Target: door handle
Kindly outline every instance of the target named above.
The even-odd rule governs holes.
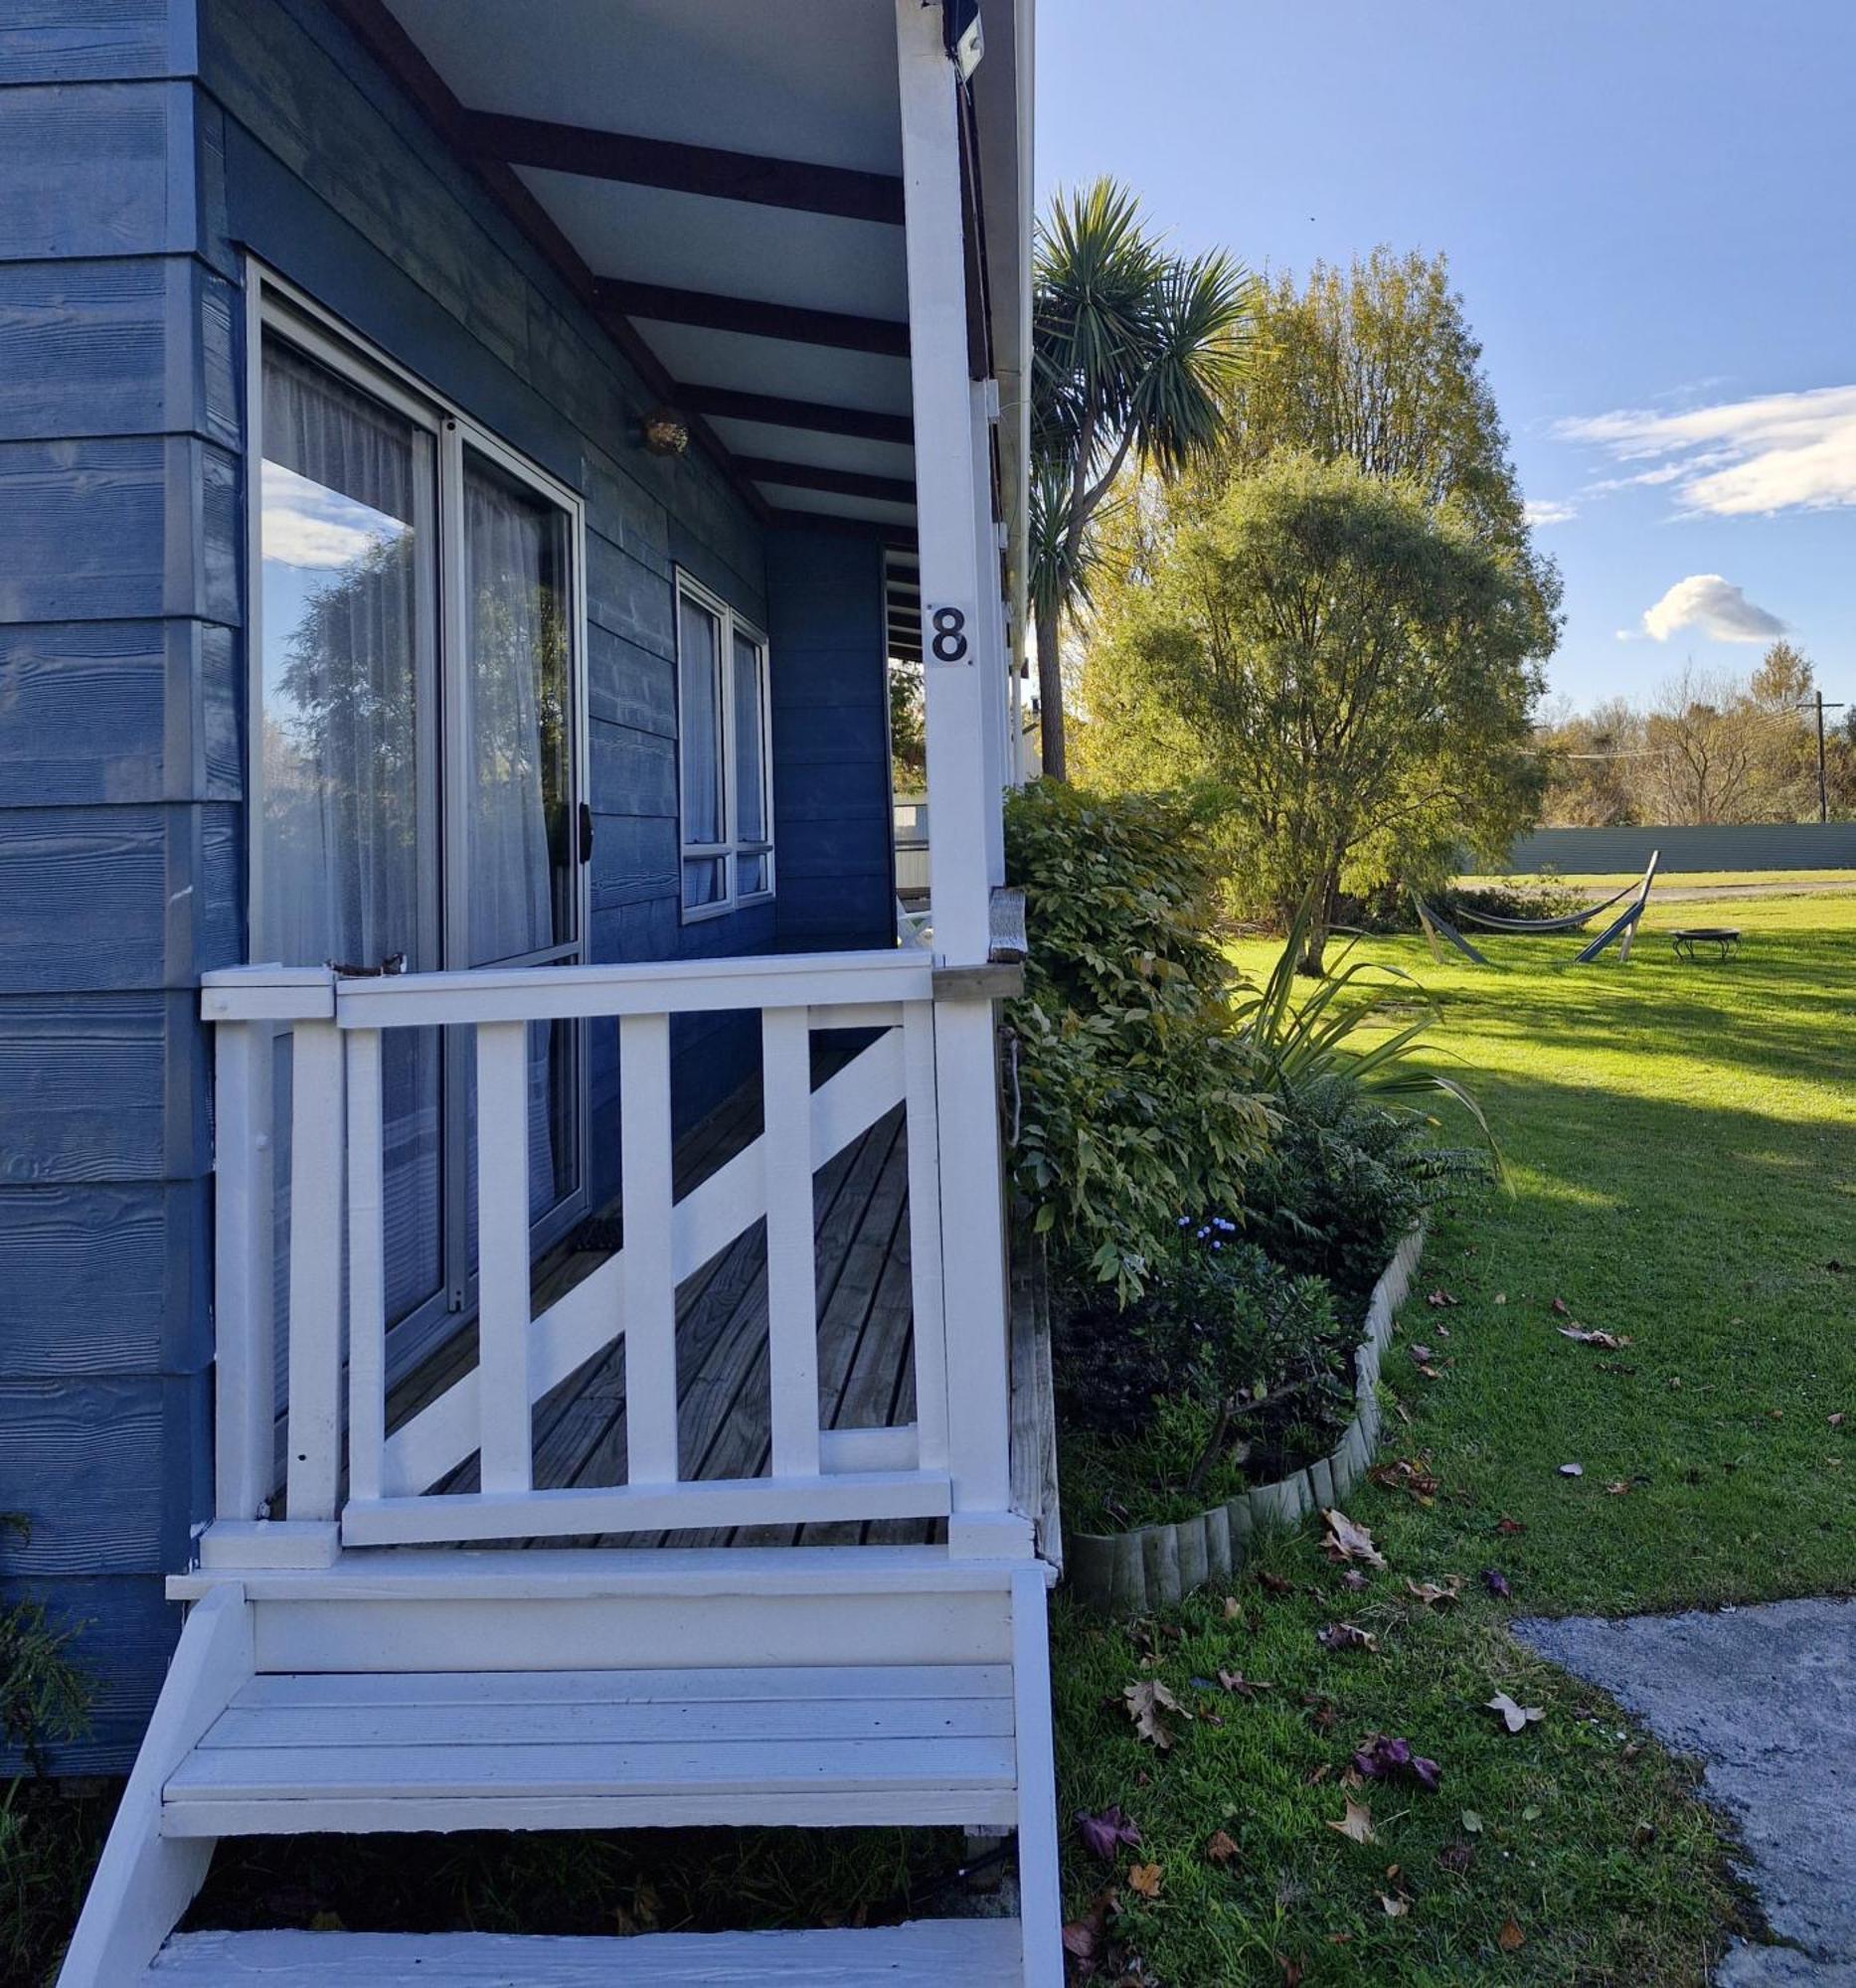
[[[590,862],[592,856],[594,836],[594,817],[589,801],[582,801],[579,806],[579,859],[584,864]]]

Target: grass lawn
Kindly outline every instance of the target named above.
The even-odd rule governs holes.
[[[1778,886],[1805,892],[1828,885],[1842,889],[1856,886],[1856,869],[1678,872],[1659,868],[1656,888],[1729,887],[1738,885]],[[1633,872],[1564,874],[1546,880],[1537,872],[1458,876],[1455,883],[1464,890],[1493,886],[1522,886],[1546,882],[1575,890],[1614,890],[1641,880],[1641,870]]]
[[[1386,1460],[1411,1459],[1439,1481],[1432,1503],[1380,1487],[1349,1501],[1390,1562],[1356,1593],[1307,1531],[1272,1543],[1238,1582],[1153,1623],[1109,1629],[1060,1607],[1057,1655],[1061,1794],[1072,1913],[1112,1884],[1120,1902],[1109,1928],[1169,1988],[1255,1983],[1702,1983],[1738,1905],[1723,1840],[1684,1767],[1640,1740],[1602,1696],[1525,1655],[1502,1629],[1510,1613],[1660,1610],[1856,1588],[1850,1425],[1829,1422],[1856,1406],[1856,1086],[1849,1061],[1856,987],[1856,897],[1715,903],[1708,919],[1745,928],[1739,960],[1683,966],[1658,933],[1684,921],[1684,907],[1653,908],[1629,966],[1571,967],[1572,939],[1489,939],[1492,967],[1433,966],[1419,939],[1371,939],[1360,952],[1410,969],[1444,1008],[1438,1039],[1481,1097],[1509,1159],[1515,1190],[1437,1221],[1387,1371]],[[1338,1835],[1351,1749],[1374,1731],[1400,1736],[1442,1764],[1440,1792],[1377,1781],[1353,1793],[1371,1812],[1371,1845]],[[1139,1741],[1119,1698],[1126,1684],[1158,1677],[1181,1703],[1169,1752]],[[1118,1801],[1142,1833],[1112,1868],[1083,1851],[1070,1817]],[[1546,1716],[1512,1737],[1481,1704],[1499,1689]],[[1377,1637],[1377,1651],[1328,1652],[1314,1631],[1343,1618]],[[1461,1602],[1429,1609],[1405,1583],[1463,1576]],[[1621,1351],[1574,1344],[1555,1329],[1576,1320],[1631,1339]],[[1274,1686],[1254,1699],[1205,1686],[1221,1669]],[[1130,1888],[1133,1864],[1159,1866],[1156,1899]],[[1431,1381],[1400,1350],[1415,1340],[1433,1348]],[[1504,1574],[1514,1598],[1496,1599],[1478,1578],[1487,1567]],[[1238,949],[1258,974],[1271,954],[1266,943]],[[1220,1864],[1206,1850],[1221,1829],[1236,1851]]]

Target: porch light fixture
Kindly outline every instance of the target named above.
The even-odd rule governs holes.
[[[642,441],[646,451],[656,455],[675,457],[686,453],[690,442],[690,429],[686,419],[669,407],[659,407],[644,414],[641,423]]]

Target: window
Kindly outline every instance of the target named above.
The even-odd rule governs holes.
[[[708,916],[773,894],[766,641],[718,597],[680,574],[678,595],[679,745],[682,830],[682,900],[685,918]]]
[[[253,527],[251,928],[253,958],[387,971],[576,962],[584,957],[585,863],[576,802],[583,791],[580,501],[268,274],[253,268],[250,417],[253,478]],[[465,1308],[474,1271],[473,1067],[434,1030],[397,1029],[384,1042],[389,1304],[395,1327]],[[583,1049],[576,1024],[531,1029],[530,1182],[538,1240],[566,1228],[585,1205]]]

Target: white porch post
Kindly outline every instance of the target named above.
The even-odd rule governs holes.
[[[999,633],[997,557],[981,558],[982,532],[990,545],[984,392],[969,379],[956,79],[942,43],[942,11],[936,0],[896,0],[904,174],[930,820],[930,896],[936,965],[973,966],[986,963],[1002,785],[997,705],[1006,693]],[[971,994],[934,1000],[946,1367],[955,1384],[949,1404],[950,1551],[960,1553],[1030,1553],[1029,1528],[1010,1516],[1009,1382],[1003,1198],[992,1002]]]

